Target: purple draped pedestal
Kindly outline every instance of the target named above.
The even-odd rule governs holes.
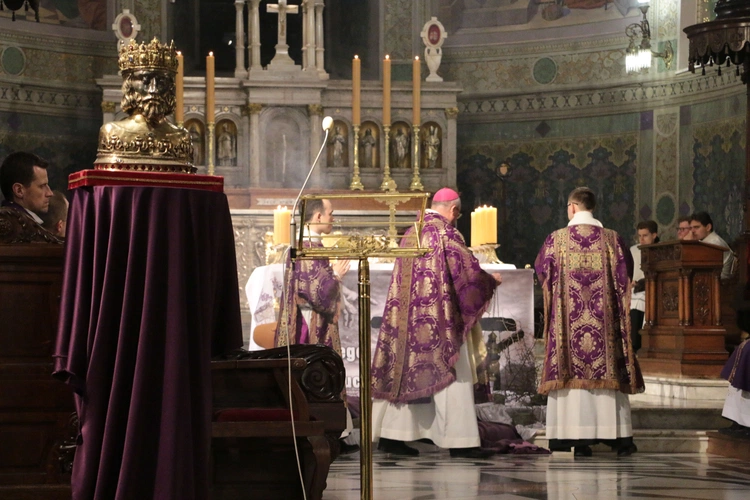
[[[74,387],[80,426],[72,479],[73,500],[207,499],[212,397],[210,367],[211,356],[242,346],[242,339],[233,230],[226,195],[206,190],[158,187],[96,186],[74,189],[68,221],[62,301],[55,354],[55,376]]]

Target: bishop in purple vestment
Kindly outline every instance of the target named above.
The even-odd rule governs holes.
[[[389,289],[372,367],[373,437],[380,438],[379,449],[395,454],[416,455],[419,451],[406,445],[406,441],[430,438],[438,447],[451,448],[452,456],[480,456],[478,431],[474,409],[473,378],[470,367],[467,343],[471,329],[481,318],[501,280],[499,275],[492,276],[483,270],[454,225],[460,213],[460,199],[454,190],[442,189],[436,193],[430,210],[424,216],[421,245],[431,250],[421,258],[397,259]],[[401,245],[413,244],[408,231]]]
[[[551,451],[563,451],[575,447],[576,456],[591,456],[591,443],[604,442],[617,449],[619,455],[628,455],[637,450],[633,442],[628,395],[644,391],[643,379],[634,352],[630,336],[629,313],[633,259],[622,238],[613,230],[604,229],[591,213],[596,204],[594,193],[587,188],[578,188],[571,193],[568,203],[569,226],[549,234],[536,260],[535,268],[544,293],[545,320],[544,324],[545,358],[539,389],[541,394],[548,394],[547,431]]]

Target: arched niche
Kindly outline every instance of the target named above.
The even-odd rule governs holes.
[[[205,139],[206,135],[205,131],[205,127],[202,121],[197,118],[187,118],[184,123],[184,127],[190,132],[194,150],[192,163],[196,166],[206,165],[206,154]]]
[[[442,168],[442,153],[444,140],[442,127],[434,121],[424,123],[420,129],[420,142],[421,150],[420,154],[421,158],[420,164],[420,168],[425,169],[438,169]]]
[[[390,131],[390,154],[391,156],[390,169],[407,169],[411,168],[411,158],[412,130],[410,125],[404,121],[397,121],[392,124]]]
[[[227,118],[218,120],[215,129],[215,141],[216,165],[224,167],[233,166],[237,166],[238,162],[238,126],[233,120]]]
[[[261,184],[265,187],[299,188],[304,181],[309,169],[309,141],[310,131],[308,118],[306,112],[300,109],[289,107],[265,108],[260,117],[261,151]]]
[[[350,129],[348,125],[345,121],[339,119],[335,119],[328,141],[327,148],[327,160],[326,164],[328,168],[348,168],[350,164],[349,159],[350,153],[351,139]]]
[[[360,168],[369,169],[376,169],[380,168],[380,138],[381,134],[378,124],[372,121],[365,121],[360,125],[359,150],[359,164]]]

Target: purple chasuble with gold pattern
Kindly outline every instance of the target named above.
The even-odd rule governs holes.
[[[496,285],[495,279],[481,268],[479,263],[467,247],[461,234],[443,216],[429,211],[425,216],[421,244],[430,250],[424,257],[397,259],[387,297],[372,368],[372,397],[394,403],[412,402],[432,395],[454,382],[456,378],[454,366],[459,356],[459,350],[471,329],[484,313],[494,293]],[[402,245],[414,244],[411,238],[403,238]]]
[[[568,226],[554,232],[548,236],[536,259],[535,269],[543,289],[545,312],[544,334],[545,342],[545,360],[538,393],[544,394],[561,389],[610,389],[633,395],[644,390],[643,378],[633,350],[630,334],[630,282],[633,272],[633,259],[622,238],[615,231],[586,224]]]
[[[294,332],[290,343],[324,344],[341,354],[340,339],[338,329],[338,311],[340,295],[340,284],[333,272],[328,259],[323,258],[312,260],[300,259],[295,262],[292,271],[287,273],[284,298],[281,308],[279,323],[275,338],[275,346],[287,346],[287,332]],[[300,307],[311,307],[311,324],[306,325]],[[305,246],[323,247],[322,243],[315,241],[306,241]],[[289,258],[286,266],[291,265]]]

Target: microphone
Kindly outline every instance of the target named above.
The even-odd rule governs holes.
[[[292,260],[295,258],[295,249],[297,248],[296,227],[296,223],[295,216],[301,196],[327,143],[328,136],[334,122],[332,117],[327,116],[322,119],[322,128],[325,132],[325,136],[319,151],[297,196],[294,203],[291,215],[290,224],[290,248]]]

